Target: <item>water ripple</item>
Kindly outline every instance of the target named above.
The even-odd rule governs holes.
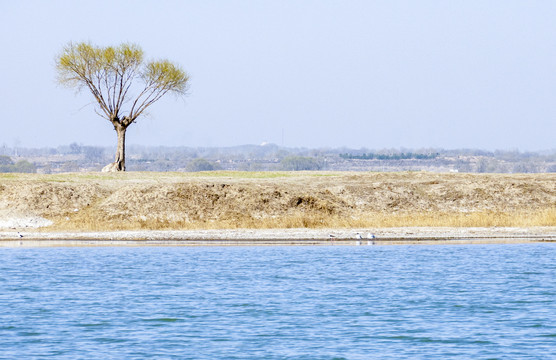
[[[556,327],[552,324],[556,314],[556,246],[552,244],[512,245],[355,247],[117,248],[0,249],[0,359],[53,357],[59,359],[136,359],[151,358],[178,359],[454,359],[541,359],[556,358]]]

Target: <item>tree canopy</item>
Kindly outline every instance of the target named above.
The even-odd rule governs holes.
[[[133,121],[144,112],[146,108],[169,92],[180,94],[185,94],[189,78],[186,73],[177,66],[166,60],[150,61],[144,64],[144,53],[139,46],[132,44],[122,44],[117,47],[97,47],[87,43],[70,43],[63,50],[57,61],[58,80],[62,84],[80,89],[86,88],[93,94],[104,116],[110,119],[125,117],[128,122]],[[137,86],[136,81],[140,79],[144,86]],[[132,89],[137,91],[136,97],[131,93]],[[128,109],[123,108],[126,103],[130,104]]]

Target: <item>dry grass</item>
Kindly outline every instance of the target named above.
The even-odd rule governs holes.
[[[510,213],[496,212],[454,213],[419,213],[397,214],[369,213],[357,218],[344,217],[336,215],[331,216],[320,214],[314,214],[300,213],[279,217],[259,219],[239,215],[235,218],[203,221],[190,221],[184,218],[174,220],[154,218],[123,220],[107,220],[100,216],[86,215],[54,219],[55,224],[48,229],[55,231],[61,230],[84,231],[131,230],[178,230],[201,229],[262,229],[285,228],[377,228],[400,227],[521,227],[556,226],[556,208],[532,212],[520,212]]]
[[[203,174],[171,173],[156,173],[29,175],[0,176],[0,213],[11,213],[40,216],[54,221],[54,225],[47,229],[53,231],[70,230],[96,231],[105,230],[134,230],[272,228],[372,228],[418,226],[439,227],[508,227],[556,226],[556,174],[486,175],[418,173],[319,173],[267,172],[255,173],[233,172],[212,172]]]

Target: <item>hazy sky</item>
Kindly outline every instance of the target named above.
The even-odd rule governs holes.
[[[33,147],[66,145],[75,142],[85,145],[115,145],[116,134],[109,122],[95,114],[91,96],[56,85],[54,59],[67,42],[89,41],[98,45],[116,45],[124,41],[140,44],[148,58],[166,58],[180,64],[191,76],[189,96],[182,100],[168,97],[150,107],[150,115],[128,128],[127,144],[183,146],[227,146],[268,142],[290,147],[419,148],[425,147],[538,150],[556,149],[556,1],[470,1],[275,0],[121,1],[109,0],[57,1],[0,0],[0,144]]]

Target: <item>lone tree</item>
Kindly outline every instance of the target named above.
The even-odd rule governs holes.
[[[100,47],[84,43],[69,43],[56,58],[56,65],[59,83],[78,90],[86,89],[91,92],[98,106],[95,110],[98,115],[107,119],[114,127],[118,137],[117,149],[114,162],[106,166],[102,171],[125,171],[125,134],[128,127],[151,105],[168,93],[173,93],[177,95],[184,95],[187,89],[189,77],[180,67],[166,60],[144,62],[143,50],[137,45],[124,43],[116,47]]]

